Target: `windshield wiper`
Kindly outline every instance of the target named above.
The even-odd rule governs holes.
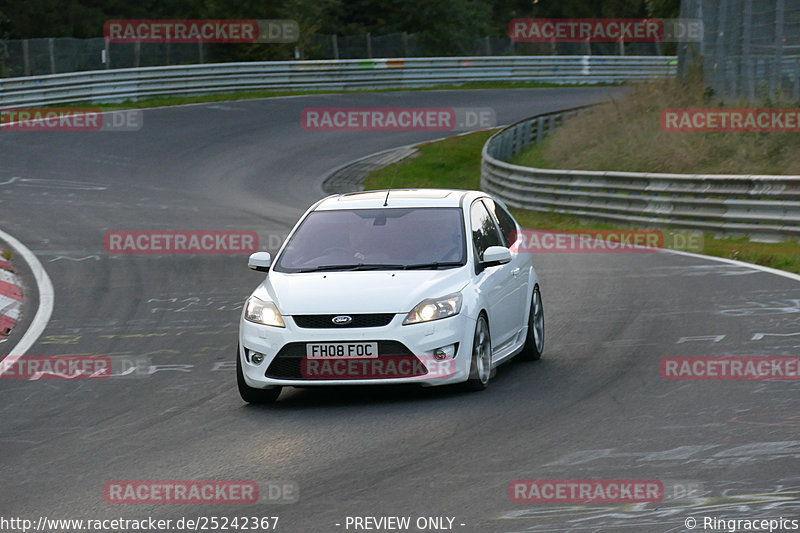
[[[464,263],[460,262],[452,261],[447,262],[437,262],[423,263],[407,265],[405,267],[406,270],[421,269],[437,269],[441,267],[448,267],[463,266]]]
[[[314,267],[298,270],[297,273],[303,273],[327,271],[356,271],[379,270],[403,270],[426,269],[437,269],[441,267],[448,267],[463,266],[463,262],[431,262],[429,263],[422,263],[406,265],[402,264],[390,264],[366,263],[321,265]]]
[[[368,264],[362,264],[352,270],[390,270],[403,269],[405,265],[399,264],[383,264],[372,263]]]
[[[339,270],[344,271],[360,271],[386,269],[403,269],[405,265],[399,264],[385,264],[363,263],[358,263],[356,264],[319,265],[321,266],[298,270],[298,272],[302,273]]]

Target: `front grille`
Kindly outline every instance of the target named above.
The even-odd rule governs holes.
[[[267,378],[301,380],[311,380],[323,379],[304,376],[303,371],[303,362],[306,357],[306,342],[294,342],[284,345],[270,364],[265,373]],[[379,359],[386,360],[393,358],[397,361],[409,359],[420,363],[413,368],[420,368],[418,372],[403,374],[403,377],[410,377],[427,374],[424,366],[405,345],[396,341],[377,341],[378,347]],[[375,341],[335,341],[339,342],[377,342]],[[364,377],[358,379],[376,379]]]
[[[359,328],[380,327],[388,325],[395,316],[393,313],[384,313],[380,314],[366,314],[344,315],[352,317],[352,321],[344,325],[337,325],[332,322],[333,318],[341,315],[332,314],[320,315],[293,315],[292,317],[297,325],[302,328],[313,328],[317,329],[328,328],[332,329],[351,328]]]

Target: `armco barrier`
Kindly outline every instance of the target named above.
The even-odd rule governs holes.
[[[117,102],[164,95],[192,95],[251,90],[304,90],[325,89],[406,88],[476,82],[514,82],[583,83],[590,84],[645,80],[676,75],[677,58],[668,56],[504,56],[498,57],[414,58],[396,59],[292,61],[232,63],[93,71],[30,77],[0,79],[0,107],[15,107],[77,102]]]
[[[566,118],[580,112],[581,107],[525,119],[503,129],[488,140],[482,151],[481,187],[512,206],[539,211],[553,211],[644,225],[664,225],[710,231],[726,234],[747,234],[759,239],[777,239],[800,236],[800,176],[676,174],[545,169],[525,167],[508,163],[511,158],[561,125]]]

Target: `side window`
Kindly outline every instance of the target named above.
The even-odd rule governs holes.
[[[493,246],[503,246],[503,243],[493,220],[483,203],[477,200],[471,207],[470,214],[472,237],[478,256],[478,260],[482,260],[483,254],[488,247]]]
[[[493,214],[499,225],[505,247],[513,243],[512,239],[516,239],[516,233],[517,227],[515,222],[511,215],[500,205],[490,199],[482,199],[489,211]]]

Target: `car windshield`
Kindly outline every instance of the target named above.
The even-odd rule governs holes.
[[[274,270],[281,272],[303,272],[349,270],[434,269],[458,267],[466,263],[464,226],[461,208],[384,208],[380,209],[367,209],[316,211],[309,214],[292,236],[275,264]]]

